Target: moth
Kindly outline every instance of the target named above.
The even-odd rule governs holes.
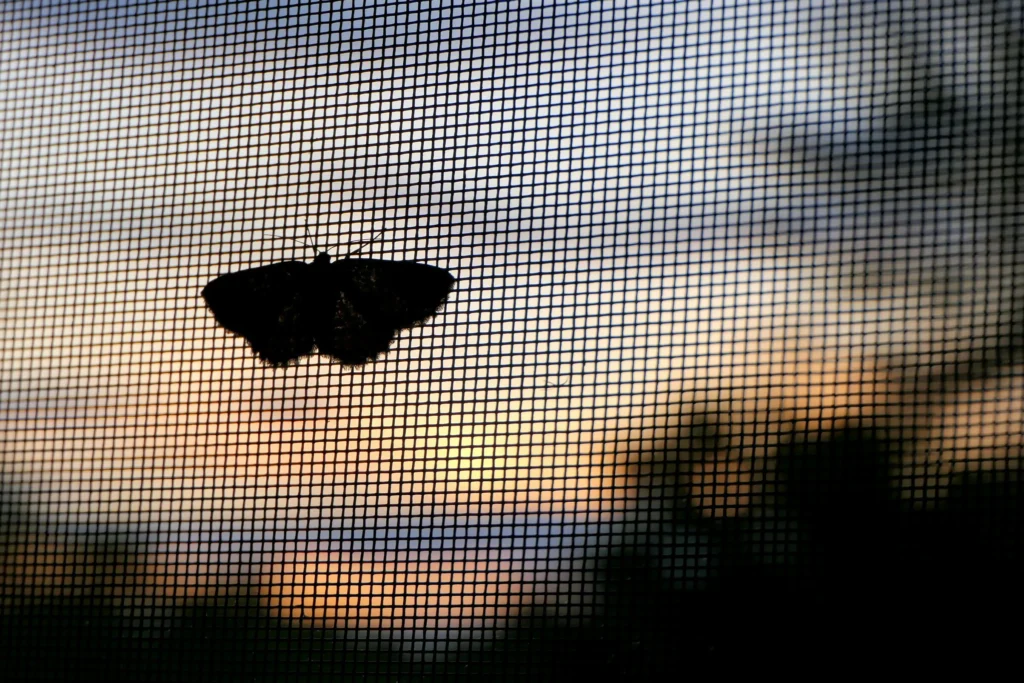
[[[289,261],[223,275],[210,282],[202,291],[202,296],[217,322],[226,329],[245,338],[257,356],[272,366],[284,366],[315,351],[351,366],[363,365],[387,351],[398,331],[421,324],[440,311],[455,283],[455,278],[445,269],[410,261],[393,261],[363,258],[348,258],[332,261],[329,254],[321,251],[312,262]]]

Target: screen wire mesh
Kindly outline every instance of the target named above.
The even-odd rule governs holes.
[[[10,680],[673,680],[703,669],[841,667],[899,659],[921,666],[958,656],[983,664],[1014,652],[1021,599],[1021,476],[1024,388],[1021,210],[1024,11],[1014,0],[531,2],[174,2],[13,0],[0,8],[0,420],[0,658]],[[400,304],[429,290],[418,274],[385,295],[382,262],[413,261],[450,271],[456,284],[437,316],[395,329],[387,351],[366,363],[339,363],[321,335],[289,363],[270,364],[253,354],[254,340],[221,326],[201,294],[216,277],[294,260],[310,265],[263,269],[232,295],[231,310],[293,334],[328,317],[357,345],[392,295]],[[320,250],[338,258],[329,278],[311,264]],[[368,260],[371,277],[354,282],[349,257]]]

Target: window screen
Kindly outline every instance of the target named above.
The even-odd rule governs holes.
[[[174,2],[14,0],[0,9],[0,239],[3,327],[0,337],[2,664],[12,679],[161,681],[668,680],[741,668],[828,671],[884,662],[989,662],[1014,652],[1021,599],[1021,478],[1024,390],[1021,218],[1023,10],[1012,0],[588,2]],[[239,273],[224,315],[263,320],[278,334],[309,337],[280,363],[254,354],[261,333],[224,323],[201,295],[216,278]],[[455,285],[438,313],[391,325],[381,312],[430,290],[407,261],[450,272]],[[382,346],[364,362],[339,362],[317,324],[327,321],[351,343]]]

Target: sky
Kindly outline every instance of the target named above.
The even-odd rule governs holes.
[[[1012,143],[986,137],[984,122],[1017,120],[1001,26],[1021,18],[997,6],[978,15],[957,4],[929,11],[897,40],[893,15],[796,1],[779,3],[107,3],[15,2],[0,15],[0,175],[3,335],[0,390],[5,442],[0,481],[11,516],[8,558],[35,542],[50,543],[58,566],[69,539],[100,538],[131,544],[141,583],[185,601],[244,585],[285,621],[426,637],[491,630],[535,604],[585,617],[599,557],[634,542],[682,543],[668,519],[677,493],[710,517],[749,515],[762,497],[774,451],[786,438],[893,420],[919,438],[904,467],[948,474],[1020,457],[1023,386],[1017,359],[971,375],[1013,345],[1020,333],[1019,256],[1007,236],[1017,204],[995,171],[1016,168]],[[449,269],[458,281],[444,311],[422,327],[401,333],[385,357],[357,369],[312,356],[286,368],[265,367],[238,338],[218,327],[198,294],[217,275],[328,251],[340,257],[361,247],[361,257],[416,260]],[[700,558],[663,569],[675,581],[699,581],[709,569]],[[710,432],[719,458],[696,460],[694,444]],[[933,113],[924,83],[953,105]]]

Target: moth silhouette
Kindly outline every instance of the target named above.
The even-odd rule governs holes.
[[[259,358],[275,366],[283,366],[317,350],[347,365],[361,365],[374,359],[387,350],[398,331],[421,324],[440,310],[456,280],[447,270],[415,262],[354,258],[331,261],[330,255],[321,252],[312,263],[290,261],[223,275],[213,280],[204,288],[202,295],[218,323],[228,330],[245,338]]]

